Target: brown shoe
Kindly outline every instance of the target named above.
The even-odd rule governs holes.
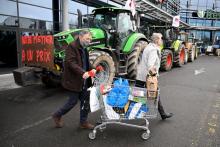
[[[81,123],[80,126],[81,129],[90,129],[90,130],[94,128],[94,125],[91,124],[87,122],[83,122],[85,123]]]
[[[55,127],[58,128],[62,128],[63,126],[63,122],[61,118],[62,117],[60,117],[53,115],[52,117],[55,123]]]

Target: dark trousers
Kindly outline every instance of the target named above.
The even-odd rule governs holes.
[[[78,99],[79,99],[81,103],[80,104],[80,123],[86,122],[88,116],[89,110],[89,100],[90,92],[85,88],[80,92],[73,92],[71,91],[67,92],[69,93],[69,98],[67,102],[57,111],[53,114],[56,115],[54,116],[61,117],[71,110],[77,103]]]
[[[166,114],[165,113],[165,112],[160,99],[159,97],[158,106],[158,110],[161,116]],[[146,88],[146,82],[140,81],[141,80],[136,80],[135,85],[135,86],[143,88]]]

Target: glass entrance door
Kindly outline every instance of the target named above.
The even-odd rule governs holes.
[[[17,42],[16,38],[17,34],[17,31],[12,29],[10,30],[8,30],[0,29],[0,52],[1,50],[0,57],[0,64],[1,72],[7,72],[5,73],[12,71],[12,69],[14,69],[18,66],[17,53]]]

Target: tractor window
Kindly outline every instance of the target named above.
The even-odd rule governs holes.
[[[96,14],[94,18],[94,27],[100,27],[104,29],[115,29],[116,27],[116,14],[112,13],[107,13],[103,14]]]
[[[134,29],[132,23],[131,18],[129,14],[130,13],[121,13],[119,14],[118,23],[118,32],[123,33],[125,33],[129,31],[134,31]]]
[[[186,41],[187,39],[186,40],[186,35],[182,34],[181,33],[178,37],[179,40]]]
[[[191,43],[193,42],[193,38],[188,38],[188,42],[192,42]]]

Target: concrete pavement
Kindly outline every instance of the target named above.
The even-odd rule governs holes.
[[[220,63],[220,58],[212,56],[202,56],[192,63],[187,64],[181,68],[175,68],[168,72],[161,73],[160,79],[161,97],[162,102],[166,110],[175,114],[172,118],[162,122],[159,116],[156,120],[150,120],[151,139],[144,141],[140,138],[142,131],[137,129],[114,125],[108,126],[104,132],[98,132],[95,140],[88,140],[88,133],[91,131],[78,129],[79,117],[79,104],[73,109],[68,114],[64,116],[65,127],[61,129],[57,129],[53,127],[53,122],[50,117],[52,113],[66,101],[67,95],[62,88],[48,89],[41,85],[4,90],[0,91],[0,131],[0,147],[14,146],[29,147],[29,146],[36,147],[42,146],[53,147],[87,147],[99,147],[103,146],[108,147],[147,147],[145,146],[154,147],[201,147],[205,146],[215,147],[220,146],[220,131],[219,127],[220,121]],[[94,123],[99,119],[100,112],[90,114],[89,120]],[[133,121],[131,122],[140,125],[144,121]]]

